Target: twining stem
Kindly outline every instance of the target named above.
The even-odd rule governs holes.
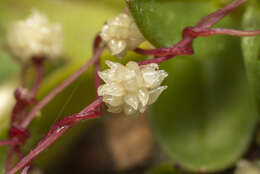
[[[93,64],[97,64],[97,61],[99,64],[99,60],[102,53],[105,48],[104,46],[99,48],[98,49],[99,43],[98,45],[96,41],[95,43],[96,47],[94,49],[94,55],[89,61],[62,83],[52,91],[37,104],[25,119],[21,122],[20,127],[22,128],[26,128],[34,117],[37,112],[39,111],[50,101],[59,93],[65,88],[79,77],[83,73]],[[58,138],[67,131],[67,129],[63,129],[66,131],[62,131],[58,134],[54,134],[53,135],[53,131],[50,130],[48,134],[43,140],[46,139],[47,142],[42,145],[40,141],[39,146],[38,148],[42,147],[42,149],[34,151],[36,154],[36,156],[43,150],[53,143]],[[65,125],[69,123],[64,122],[70,120],[70,122],[74,121],[76,125],[76,123],[86,117],[75,117],[80,115],[81,116],[83,112],[89,112],[90,107],[91,108],[93,109],[93,104],[92,104],[77,115],[70,116],[63,119],[62,120],[62,121],[57,123],[56,125],[60,126],[59,124],[61,123]],[[68,129],[74,125],[70,123],[70,126],[67,125]],[[98,102],[103,100],[99,99],[98,97]],[[89,120],[92,116],[88,116]],[[24,170],[25,173],[28,170]],[[97,104],[101,105],[102,101],[101,103]],[[56,129],[55,124],[53,130],[55,127]],[[93,103],[96,104],[96,102]],[[31,154],[34,155],[34,153]],[[27,162],[26,165],[28,164]]]
[[[220,9],[215,12],[214,12],[203,18],[197,23],[196,27],[200,27],[209,28],[211,27],[219,21],[224,17],[226,16],[234,10],[239,6],[244,3],[248,1],[246,0],[236,0],[226,6]]]
[[[58,86],[55,88],[46,96],[38,103],[36,105],[31,111],[26,118],[22,121],[21,126],[22,128],[26,128],[30,123],[38,112],[49,102],[58,94],[65,88],[69,85],[85,72],[89,67],[90,66],[98,60],[105,47],[102,47],[98,49],[97,50],[91,59],[78,70],[63,82]]]
[[[226,29],[222,30],[218,29],[210,29],[212,26],[218,22],[224,17],[242,4],[246,2],[248,0],[235,0],[235,1],[219,10],[215,12],[214,12],[200,20],[195,27],[187,27],[183,32],[183,39],[173,46],[169,48],[160,48],[149,50],[136,49],[136,52],[143,54],[149,55],[153,55],[158,57],[160,58],[155,58],[149,61],[140,62],[140,64],[152,63],[152,62],[156,63],[160,63],[171,58],[175,57],[179,55],[190,55],[194,54],[193,47],[192,49],[193,40],[198,37],[201,36],[209,36],[218,34],[222,34],[238,36],[254,36],[260,33],[257,32],[259,31],[250,31],[244,32],[236,30]],[[193,30],[187,30],[187,28],[192,28],[194,29],[204,31],[202,32],[190,32]]]
[[[22,174],[27,174],[30,168],[30,165],[26,166],[25,166],[21,173]]]
[[[33,86],[33,87],[30,92],[29,97],[30,98],[35,98],[36,95],[40,87],[42,80],[43,82],[44,72],[44,68],[43,64],[44,58],[39,59],[38,58],[34,60],[33,60],[35,67],[37,73],[35,74],[37,75],[36,80]]]
[[[5,166],[5,171],[7,171],[12,167],[14,154],[14,150],[12,146],[8,147],[10,148],[7,153],[7,156]]]
[[[102,81],[98,74],[98,71],[100,71],[100,62],[101,62],[99,58],[94,64],[94,74],[95,88],[97,92],[98,87],[101,85]],[[100,35],[98,33],[94,40],[93,47],[93,52],[96,52],[97,50],[100,46],[102,42],[102,39]],[[98,95],[96,91],[96,95],[98,98]]]
[[[39,154],[46,149],[62,135],[66,132],[76,124],[83,119],[92,119],[96,118],[100,116],[100,112],[96,111],[101,105],[103,102],[101,97],[100,97],[91,104],[83,109],[80,113],[69,116],[62,119],[58,122],[52,127],[44,138],[40,141],[35,149],[34,149],[15,165],[13,168],[6,172],[6,174],[14,174],[24,167],[29,163]]]
[[[8,145],[6,144],[8,141],[10,146],[7,155],[6,166],[6,170],[7,170],[12,166],[14,153],[16,153],[19,159],[23,158],[22,157],[22,152],[21,154],[20,150],[19,144],[22,144],[24,140],[28,137],[26,133],[22,133],[23,130],[18,130],[17,126],[19,126],[20,121],[23,120],[29,106],[33,104],[35,97],[42,82],[44,74],[44,62],[45,58],[41,57],[35,57],[31,59],[36,71],[36,79],[33,86],[31,91],[27,93],[25,89],[23,87],[17,88],[17,89],[14,94],[14,95],[16,99],[16,103],[12,111],[11,120],[11,125],[9,131],[9,140],[3,141],[0,142],[0,146],[3,145]]]
[[[0,146],[14,145],[18,143],[12,140],[9,139],[7,140],[0,141]]]
[[[217,28],[212,29],[192,27],[188,27],[185,29],[187,33],[188,31],[189,33],[189,35],[193,35],[194,37],[203,36],[205,37],[217,35],[228,35],[233,36],[244,37],[260,35],[260,30],[250,31],[242,31],[233,29]]]

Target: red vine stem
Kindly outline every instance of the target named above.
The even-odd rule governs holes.
[[[44,68],[43,64],[44,58],[39,58],[41,59],[37,59],[33,60],[36,68],[37,75],[35,83],[31,91],[30,92],[29,98],[35,98],[36,95],[40,87],[42,80],[43,82],[44,72]]]
[[[91,104],[82,110],[80,113],[69,116],[62,119],[58,122],[51,128],[47,134],[38,144],[36,148],[32,150],[32,151],[16,164],[13,168],[6,172],[6,174],[14,174],[17,172],[29,163],[39,154],[47,148],[54,142],[62,135],[75,125],[77,123],[83,119],[92,119],[96,118],[100,116],[100,112],[96,111],[103,102],[101,97],[100,97]]]
[[[179,55],[190,55],[194,54],[194,51],[192,47],[193,41],[193,40],[199,36],[209,36],[213,35],[222,34],[237,36],[254,36],[260,33],[257,31],[241,31],[229,29],[210,29],[210,28],[228,14],[230,13],[239,6],[247,1],[248,0],[235,0],[235,1],[219,10],[203,18],[199,21],[195,27],[187,27],[187,28],[183,30],[183,39],[173,46],[169,48],[159,48],[151,50],[144,50],[139,48],[135,50],[137,52],[143,54],[149,55],[153,55],[158,57],[160,58],[155,58],[148,61],[146,60],[142,62],[138,63],[141,65],[149,63],[160,63],[171,58],[175,57]]]
[[[14,151],[12,145],[11,147],[8,148],[10,148],[7,153],[7,156],[5,165],[5,169],[6,171],[10,169],[12,166],[14,154]]]
[[[0,146],[13,145],[17,144],[18,143],[12,140],[9,139],[7,140],[0,141]]]
[[[185,28],[189,34],[195,36],[193,37],[201,36],[208,37],[206,36],[220,35],[224,35],[237,36],[242,37],[255,36],[260,34],[260,30],[250,31],[243,31],[231,29],[220,28],[208,29],[192,27]]]
[[[100,59],[98,59],[94,64],[94,72],[95,88],[97,92],[98,87],[102,84],[102,81],[98,74],[98,72],[100,69]],[[102,39],[100,35],[99,34],[95,37],[93,47],[93,52],[96,52],[98,48],[99,48],[101,43],[102,43]],[[96,95],[98,98],[98,95],[96,91]]]
[[[58,86],[55,88],[45,97],[37,104],[23,121],[22,120],[21,126],[22,128],[26,128],[30,123],[38,112],[50,101],[59,93],[65,88],[69,85],[85,72],[89,67],[90,66],[98,60],[105,47],[102,47],[97,50],[92,58],[77,71],[73,74],[67,79]]]
[[[30,168],[30,166],[25,166],[24,169],[23,169],[21,174],[27,174]]]
[[[32,62],[35,67],[36,73],[36,79],[33,86],[31,91],[27,94],[24,94],[25,89],[21,87],[16,90],[14,94],[16,99],[16,103],[12,111],[11,120],[11,125],[9,131],[9,140],[2,141],[0,142],[0,146],[3,145],[7,145],[7,144],[3,142],[9,142],[10,147],[9,148],[7,155],[6,166],[6,170],[7,170],[12,166],[14,153],[16,153],[19,159],[23,158],[22,157],[22,152],[21,154],[19,145],[23,143],[25,139],[29,137],[26,131],[18,129],[19,123],[24,117],[27,111],[28,107],[34,103],[35,97],[43,79],[44,74],[44,70],[43,65],[45,59],[41,57],[34,58],[32,58]]]
[[[228,5],[218,10],[203,18],[197,23],[196,27],[202,27],[209,28],[215,24],[219,21],[224,17],[230,13],[239,6],[244,3],[248,1],[246,0],[236,0],[234,1]]]

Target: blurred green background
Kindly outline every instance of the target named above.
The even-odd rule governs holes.
[[[36,159],[34,168],[48,174],[87,173],[104,173],[141,174],[152,168],[148,173],[177,174],[200,172],[232,173],[232,168],[241,157],[248,157],[247,151],[252,151],[251,145],[255,143],[253,137],[258,120],[257,103],[260,104],[258,95],[259,50],[260,41],[254,37],[250,40],[223,36],[216,36],[208,38],[200,38],[194,42],[195,56],[182,56],[162,64],[161,68],[167,70],[169,76],[164,84],[169,86],[149,112],[140,117],[126,117],[122,115],[112,115],[105,113],[102,119],[82,122],[62,137]],[[14,89],[20,82],[21,67],[12,57],[6,48],[6,34],[8,27],[12,22],[26,18],[34,8],[45,14],[51,22],[61,24],[63,28],[64,42],[64,55],[58,60],[46,63],[46,77],[37,97],[39,100],[89,59],[92,54],[92,40],[100,30],[106,20],[125,10],[126,3],[122,0],[0,0],[0,139],[7,139],[10,112],[14,101],[12,95]],[[154,45],[158,47],[167,47],[177,42],[181,37],[181,32],[184,27],[196,24],[200,18],[232,1],[226,0],[132,0],[128,7],[145,37]],[[95,98],[95,91],[93,81],[93,70],[91,67],[87,72],[62,92],[42,110],[40,116],[35,119],[30,126],[31,137],[22,149],[25,154],[31,150],[54,123],[64,116],[78,112]],[[217,27],[222,27],[242,29],[254,29],[260,27],[259,16],[259,2],[252,0],[250,4],[246,4],[221,22]],[[4,174],[4,169],[7,147],[0,147],[0,174]],[[126,62],[131,59],[140,60],[144,57],[131,52],[121,62]],[[34,75],[34,69],[28,69],[26,77],[28,87],[32,83]],[[106,51],[102,56],[102,60],[109,59],[116,60]],[[252,149],[258,149],[258,145]]]

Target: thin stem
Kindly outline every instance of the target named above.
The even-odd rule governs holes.
[[[94,64],[94,77],[95,83],[96,95],[98,98],[97,90],[100,85],[101,85],[102,81],[98,74],[98,71],[100,71],[100,59],[98,59]],[[97,34],[94,40],[93,47],[93,52],[95,53],[98,49],[100,46],[102,42],[102,38],[101,38],[100,34]]]
[[[11,139],[11,141],[9,138],[8,140],[4,140],[0,141],[0,146],[4,146],[13,145],[17,143],[17,142]]]
[[[23,155],[21,151],[19,146],[15,146],[14,149],[15,153],[16,153],[19,160],[21,160],[23,157]]]
[[[138,63],[140,66],[143,65],[145,65],[153,63],[160,64],[162,62],[174,57],[177,57],[175,56],[164,56],[160,57],[157,57],[157,58],[145,60]]]
[[[243,31],[231,29],[219,28],[216,28],[212,29],[208,30],[210,31],[205,32],[201,32],[199,33],[198,31],[197,35],[201,36],[205,36],[205,37],[209,36],[218,35],[226,35],[242,37],[246,37],[260,35],[260,30],[252,31]]]
[[[80,113],[69,116],[64,118],[58,122],[52,127],[44,138],[40,141],[35,149],[34,149],[15,165],[13,168],[6,172],[6,174],[14,174],[24,167],[29,163],[38,155],[47,148],[61,136],[77,123],[83,119],[92,119],[96,118],[100,116],[100,112],[95,111],[103,102],[101,97],[100,97],[91,104],[83,109]]]
[[[95,38],[94,37],[93,48],[93,52],[95,53],[98,49],[99,48],[102,41],[102,39],[100,35],[101,34],[97,34]]]
[[[222,19],[224,17],[230,13],[239,6],[244,3],[248,1],[246,0],[236,0],[234,1],[228,5],[220,9],[201,19],[196,26],[197,27],[203,27],[208,28],[212,26]]]
[[[98,87],[102,84],[102,81],[98,74],[98,73],[100,70],[100,60],[98,60],[94,65],[94,76],[95,82],[96,96],[98,97],[97,91]]]
[[[27,174],[31,166],[29,165],[28,165],[24,167],[21,173],[22,174]]]
[[[55,88],[46,96],[37,104],[23,121],[22,120],[21,127],[26,128],[30,123],[38,112],[48,103],[58,94],[65,88],[69,85],[84,73],[92,64],[98,60],[105,47],[102,47],[97,50],[92,58],[77,71],[68,78],[58,86]]]
[[[11,169],[13,161],[14,153],[13,147],[12,146],[8,147],[11,149],[8,150],[7,157],[5,167],[5,171],[9,171],[7,170]]]
[[[260,31],[243,31],[228,29],[220,29],[218,28],[214,29],[210,29],[210,28],[228,14],[230,13],[239,6],[247,1],[248,0],[235,0],[230,4],[219,10],[203,18],[199,21],[195,27],[188,27],[183,30],[183,37],[181,41],[169,48],[159,48],[151,50],[143,50],[139,48],[138,47],[135,51],[142,54],[149,55],[153,55],[160,58],[156,58],[148,60],[143,61],[139,63],[140,65],[150,63],[160,63],[171,58],[175,57],[179,55],[190,55],[194,54],[193,47],[192,48],[193,40],[196,38],[200,36],[208,36],[221,34],[237,36],[252,36],[259,35]],[[196,33],[195,30],[199,30]]]
[[[33,87],[30,92],[30,96],[28,97],[35,98],[36,95],[43,80],[44,74],[44,70],[43,61],[45,60],[34,60],[34,63],[37,74],[37,76],[34,84]]]

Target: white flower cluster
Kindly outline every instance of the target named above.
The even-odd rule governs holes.
[[[103,96],[103,100],[108,107],[108,111],[114,113],[119,113],[122,111],[124,111],[126,115],[131,115],[139,112],[143,113],[146,109],[147,105],[151,105],[157,100],[159,96],[168,86],[160,86],[162,82],[168,75],[164,70],[159,70],[158,65],[153,63],[139,67],[137,63],[132,61],[128,63],[125,67],[119,63],[112,62],[107,60],[106,63],[110,69],[105,70],[101,72],[98,72],[99,76],[104,80],[105,84],[100,86],[98,89],[98,95]]]
[[[15,22],[14,24],[10,26],[7,37],[9,46],[11,50],[15,56],[23,61],[27,61],[36,56],[45,56],[48,58],[53,58],[59,56],[62,52],[63,48],[62,43],[62,33],[61,26],[57,24],[50,24],[47,18],[42,14],[34,10],[30,16],[27,19]]]
[[[251,162],[245,160],[242,160],[238,161],[237,165],[237,169],[235,170],[235,174],[260,174],[260,164]]]
[[[134,50],[136,48],[145,40],[135,23],[127,14],[123,13],[122,13],[117,16],[107,21],[102,30],[100,35],[101,35],[103,41],[106,43],[110,50],[112,55],[119,57],[119,58],[124,56],[126,51],[130,50]]]

